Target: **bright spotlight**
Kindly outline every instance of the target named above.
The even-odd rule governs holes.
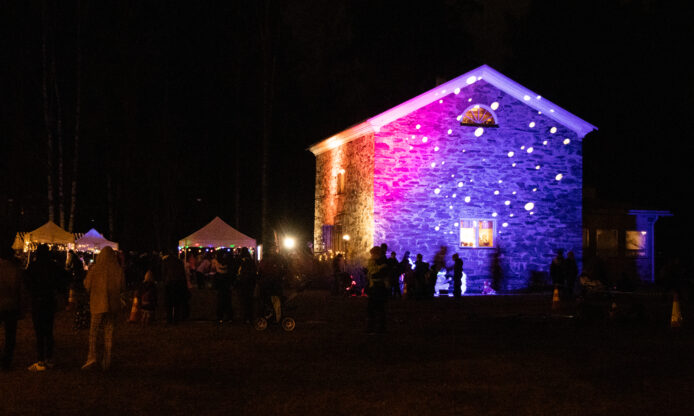
[[[295,239],[292,237],[285,237],[283,241],[283,244],[286,249],[292,249],[295,247],[296,243]]]
[[[347,234],[346,234],[342,236],[343,240],[348,241],[349,241],[351,237]]]

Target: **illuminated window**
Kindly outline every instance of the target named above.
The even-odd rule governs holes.
[[[477,248],[489,248],[494,247],[495,241],[496,220],[476,219],[464,219],[460,221],[460,247]]]
[[[337,177],[337,185],[336,194],[340,194],[344,193],[345,185],[345,172],[343,168],[338,174]]]
[[[495,121],[495,117],[490,109],[488,109],[479,105],[474,105],[476,106],[469,107],[464,113],[461,121],[461,125],[469,126],[484,127],[498,127]]]
[[[647,231],[626,231],[626,247],[627,255],[631,256],[642,257],[647,256]]]

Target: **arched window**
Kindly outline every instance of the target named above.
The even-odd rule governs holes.
[[[495,120],[495,116],[491,109],[485,107],[480,105],[475,105],[468,108],[463,114],[461,125],[479,127],[498,127]]]

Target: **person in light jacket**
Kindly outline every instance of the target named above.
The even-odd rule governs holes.
[[[98,256],[95,265],[90,268],[84,282],[84,286],[89,293],[90,301],[91,323],[89,337],[89,350],[87,360],[82,369],[89,369],[97,364],[97,338],[103,330],[104,346],[101,364],[103,370],[109,370],[111,363],[111,355],[114,329],[118,313],[121,308],[120,294],[125,290],[125,279],[123,270],[119,264],[117,257],[111,247],[105,247]]]

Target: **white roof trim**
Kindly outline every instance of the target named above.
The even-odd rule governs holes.
[[[381,126],[385,125],[452,93],[458,88],[462,89],[482,79],[492,85],[552,119],[575,132],[580,139],[593,130],[597,130],[597,127],[583,120],[505,76],[487,65],[483,65],[477,68],[388,110],[380,114],[311,146],[309,149],[314,155],[318,155],[364,135],[378,132]]]

